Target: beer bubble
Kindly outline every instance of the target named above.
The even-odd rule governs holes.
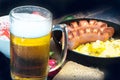
[[[52,25],[52,22],[50,18],[46,18],[42,16],[33,14],[21,13],[14,13],[14,18],[12,18],[12,24],[10,26],[10,32],[14,35],[19,37],[32,38],[40,37],[48,34],[49,33],[50,33]]]

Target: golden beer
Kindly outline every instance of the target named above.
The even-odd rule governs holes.
[[[38,77],[38,80],[40,80],[40,78],[46,78],[46,76],[48,72],[47,69],[48,71],[48,63],[49,55],[50,41],[51,33],[47,34],[47,35],[36,38],[28,38],[18,37],[14,35],[11,32],[11,71],[12,79],[19,80],[37,80]]]

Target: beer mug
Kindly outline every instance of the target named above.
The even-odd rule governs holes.
[[[11,10],[9,15],[10,19],[10,62],[11,72],[11,76],[13,80],[45,80],[47,79],[47,75],[49,71],[53,71],[59,68],[64,62],[66,57],[67,51],[67,31],[65,27],[65,25],[60,24],[62,25],[53,26],[52,23],[52,13],[48,10],[42,7],[41,7],[29,5],[25,6],[20,6],[15,8]],[[61,55],[62,55],[61,61],[59,63],[55,68],[49,69],[48,64],[50,48],[50,46],[51,32],[58,30],[59,30],[63,32],[64,40],[62,47]]]

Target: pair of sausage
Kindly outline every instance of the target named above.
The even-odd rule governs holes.
[[[114,28],[109,26],[105,23],[101,21],[93,20],[88,20],[90,21],[85,20],[81,20],[79,21],[75,21],[68,24],[67,23],[68,35],[68,48],[71,50],[76,48],[81,44],[87,43],[89,42],[93,42],[97,40],[105,41],[109,39],[109,38],[113,36],[114,32]]]

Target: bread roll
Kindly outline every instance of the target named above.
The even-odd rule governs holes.
[[[104,73],[98,69],[93,68],[81,65],[72,61],[68,61],[63,67],[60,71],[53,79],[54,80],[104,80]]]

